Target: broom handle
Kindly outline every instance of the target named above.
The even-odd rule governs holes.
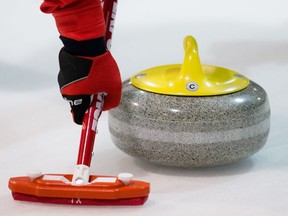
[[[91,162],[94,144],[95,139],[97,130],[97,126],[98,120],[101,114],[104,103],[104,93],[99,93],[93,96],[92,102],[85,115],[83,120],[81,136],[78,154],[77,165],[85,165],[89,167]],[[106,24],[105,42],[108,50],[110,49],[111,45],[112,36],[117,7],[117,0],[102,0],[103,7],[104,17]]]
[[[82,129],[78,154],[77,165],[85,165],[89,167],[91,162],[94,143],[97,131],[97,127],[99,118],[101,116],[102,110],[104,103],[104,98],[105,94],[103,94],[99,93],[99,94],[93,96],[93,99],[91,104],[84,116],[83,122],[82,125]]]

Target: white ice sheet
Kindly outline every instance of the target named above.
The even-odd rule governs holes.
[[[96,139],[92,170],[94,174],[115,175],[121,172],[132,172],[137,179],[151,182],[151,196],[145,205],[140,207],[79,207],[47,205],[13,201],[7,186],[9,177],[25,174],[27,170],[37,168],[46,173],[71,173],[76,159],[81,128],[72,123],[69,111],[69,105],[60,97],[56,80],[58,69],[57,55],[61,45],[53,18],[39,11],[40,0],[15,0],[2,2],[0,9],[0,101],[0,214],[9,216],[96,215],[146,215],[194,215],[233,216],[240,215],[283,216],[288,214],[288,147],[287,143],[288,123],[287,81],[288,77],[288,19],[287,10],[288,4],[286,0],[244,0],[240,1],[212,0],[195,1],[191,0],[119,0],[112,52],[118,62],[124,80],[139,71],[153,66],[181,62],[183,57],[182,39],[189,34],[197,38],[202,63],[222,66],[241,72],[265,88],[270,98],[271,110],[271,131],[266,146],[252,157],[235,164],[213,168],[197,169],[180,169],[157,166],[137,161],[116,148],[110,138],[107,123],[107,112],[101,117],[99,125],[99,134]]]

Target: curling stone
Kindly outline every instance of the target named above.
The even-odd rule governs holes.
[[[240,73],[221,67],[201,64],[199,59],[197,43],[192,36],[187,36],[184,40],[185,55],[183,64],[177,64],[154,67],[140,72],[123,82],[123,92],[120,106],[113,110],[109,111],[109,128],[114,144],[123,151],[136,158],[156,164],[180,167],[199,167],[221,165],[231,163],[251,156],[263,147],[268,137],[270,126],[270,109],[267,94],[263,88]]]

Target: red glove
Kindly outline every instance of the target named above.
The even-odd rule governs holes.
[[[101,92],[107,93],[104,103],[104,110],[108,110],[119,105],[121,96],[121,79],[119,70],[117,64],[111,54],[105,48],[103,37],[105,33],[105,24],[102,6],[100,0],[45,0],[40,8],[45,13],[52,13],[55,19],[58,30],[61,36],[61,39],[64,44],[64,48],[60,52],[59,56],[60,70],[58,80],[62,96],[70,102],[72,112],[74,120],[77,124],[81,124],[84,114],[89,106],[91,101],[91,96]],[[95,53],[94,51],[100,47]]]
[[[59,54],[60,70],[58,76],[58,80],[62,95],[70,100],[67,96],[86,95],[94,95],[103,92],[107,93],[107,96],[105,97],[104,106],[103,110],[108,110],[115,107],[119,105],[121,96],[121,92],[122,86],[121,79],[118,67],[114,59],[109,52],[99,56],[93,57],[81,57],[69,54],[65,49],[62,49]]]

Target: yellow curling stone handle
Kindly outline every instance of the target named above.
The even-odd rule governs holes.
[[[208,65],[202,65],[198,53],[198,48],[196,40],[191,35],[184,38],[184,48],[185,54],[183,64],[175,64],[159,66],[142,71],[131,77],[131,83],[136,87],[143,90],[155,93],[168,95],[191,96],[207,96],[228,94],[239,91],[245,88],[249,85],[249,79],[239,73],[225,68]]]

